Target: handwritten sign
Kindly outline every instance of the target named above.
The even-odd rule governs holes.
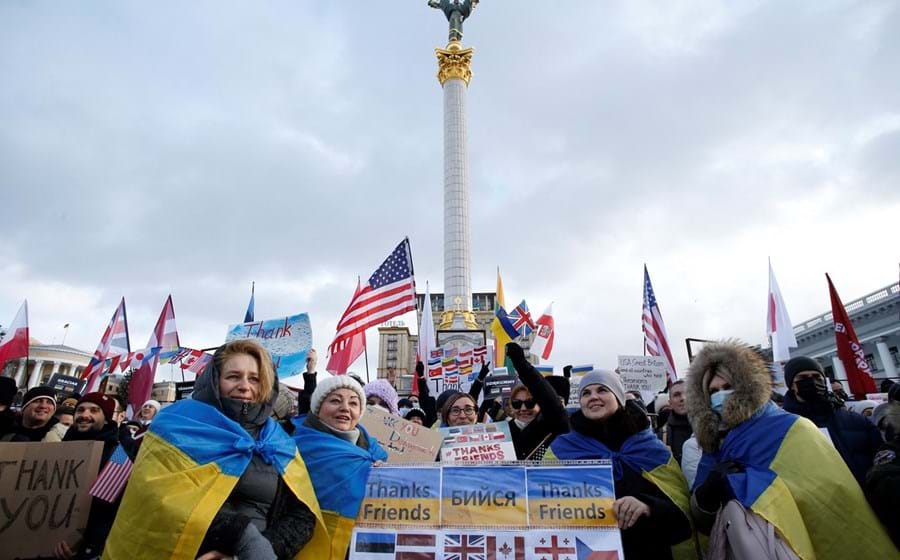
[[[271,353],[279,377],[289,377],[301,374],[305,371],[307,354],[312,347],[312,333],[308,313],[301,314],[275,319],[239,324],[230,326],[226,338],[226,342],[239,339],[256,339]]]
[[[437,527],[440,522],[440,503],[441,471],[433,467],[411,468],[401,468],[389,466],[384,466],[371,469],[366,488],[366,492],[356,523],[363,525],[393,527],[400,525],[409,525],[423,527]]]
[[[98,474],[103,445],[99,442],[85,442],[45,443],[0,443],[0,540],[3,544],[1,557],[12,558],[52,557],[54,548],[61,540],[73,545],[80,540],[87,523],[91,500],[88,490]]]
[[[485,379],[484,386],[484,399],[509,397],[512,389],[518,382],[518,376],[514,373],[510,373],[506,367],[495,368]]]
[[[618,371],[626,391],[639,391],[642,395],[645,402],[650,402],[655,395],[666,387],[667,377],[667,371],[665,359],[655,356],[627,356],[619,355],[618,360]]]
[[[434,461],[440,449],[443,437],[440,433],[427,427],[391,415],[373,407],[367,407],[367,411],[360,422],[370,434],[377,439],[388,454],[388,463],[418,463]]]
[[[546,526],[553,525],[572,527],[616,527],[616,520],[612,508],[615,497],[613,477],[611,466],[584,466],[571,465],[563,467],[536,467],[528,470],[528,494],[529,512],[533,524]]]
[[[439,428],[443,438],[440,452],[442,462],[447,463],[506,461],[513,461],[517,459],[508,423],[504,421],[490,424],[480,424],[452,427],[445,427]]]

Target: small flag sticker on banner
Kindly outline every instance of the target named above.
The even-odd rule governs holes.
[[[101,471],[89,491],[91,495],[100,499],[111,503],[115,501],[121,493],[127,482],[132,470],[133,464],[122,446],[119,444],[110,457],[105,466]]]

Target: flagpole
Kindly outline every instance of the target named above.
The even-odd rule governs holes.
[[[368,346],[367,342],[364,348],[365,357],[366,375],[366,382],[369,383],[370,381],[369,367],[368,360],[368,354],[367,350]],[[364,331],[364,335],[365,337],[365,333]]]
[[[61,345],[64,345],[66,340],[69,327],[69,323],[67,323],[64,327],[64,334]]]

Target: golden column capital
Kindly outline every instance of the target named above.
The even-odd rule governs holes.
[[[468,85],[472,77],[471,64],[472,57],[474,52],[474,48],[463,48],[461,44],[457,41],[451,41],[445,49],[436,48],[435,52],[438,60],[439,70],[437,77],[442,86],[450,79],[461,79]]]

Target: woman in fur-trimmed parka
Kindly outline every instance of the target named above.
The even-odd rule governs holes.
[[[691,511],[699,531],[711,534],[707,558],[887,558],[896,552],[868,505],[852,475],[828,439],[808,420],[782,410],[770,402],[771,376],[764,360],[752,349],[736,341],[708,343],[691,364],[687,379],[687,413],[703,453],[692,490]]]

